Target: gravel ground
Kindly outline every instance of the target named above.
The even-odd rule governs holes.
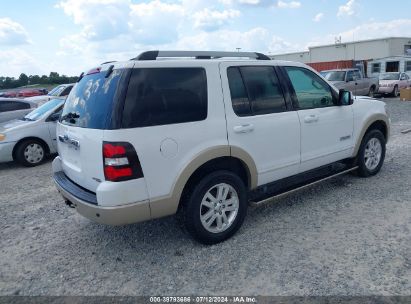
[[[401,134],[400,130],[411,127],[411,103],[386,98],[392,118],[392,136],[387,149],[386,161],[379,175],[366,179],[346,175],[291,195],[272,204],[250,210],[243,227],[233,238],[221,244],[209,247],[195,243],[178,226],[174,217],[123,227],[110,227],[90,222],[65,206],[51,181],[51,160],[36,168],[24,168],[12,163],[0,165],[0,295],[184,295],[189,294],[234,295],[238,294],[269,295],[411,295],[411,134]]]

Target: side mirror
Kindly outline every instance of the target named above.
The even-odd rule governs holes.
[[[340,89],[339,92],[339,97],[338,104],[341,106],[345,106],[354,104],[353,103],[353,97],[351,92],[349,91],[343,90],[345,89]]]
[[[54,122],[59,120],[60,116],[61,113],[59,111],[58,113],[54,113],[50,115],[47,119],[48,122]]]

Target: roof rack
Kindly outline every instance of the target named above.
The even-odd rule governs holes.
[[[270,58],[262,53],[254,52],[231,52],[209,51],[161,51],[155,50],[157,51],[147,51],[142,53],[136,57],[130,60],[136,60],[140,61],[145,60],[155,60],[160,57],[167,58],[178,57],[182,58],[183,57],[193,57],[196,59],[213,59],[227,57],[232,57],[237,58],[242,57],[259,60],[270,60]]]

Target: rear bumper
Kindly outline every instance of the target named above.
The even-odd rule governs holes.
[[[130,224],[150,220],[151,218],[150,209],[148,200],[131,204],[110,207],[98,205],[94,193],[94,198],[92,193],[85,190],[80,187],[67,178],[63,172],[59,171],[54,173],[53,177],[56,187],[65,200],[70,202],[70,205],[76,208],[77,212],[83,216],[93,221],[104,224],[116,226]]]
[[[0,143],[0,162],[4,162],[13,161],[13,156],[12,156],[14,145],[17,143],[13,142],[10,142],[6,143]]]

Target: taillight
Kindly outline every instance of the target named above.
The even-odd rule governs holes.
[[[140,178],[144,177],[142,170],[141,165],[136,152],[134,148],[130,143],[124,142],[103,142],[103,159],[105,179],[108,181],[116,182],[123,181]]]

